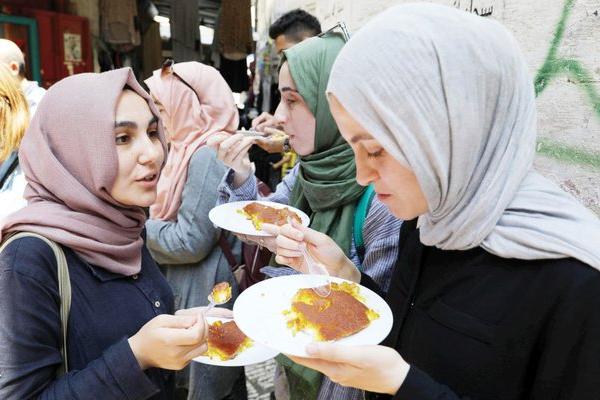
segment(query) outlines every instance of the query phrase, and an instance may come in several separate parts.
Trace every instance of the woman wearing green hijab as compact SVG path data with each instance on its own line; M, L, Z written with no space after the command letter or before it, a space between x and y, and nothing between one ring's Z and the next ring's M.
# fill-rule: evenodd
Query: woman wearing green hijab
M281 93L281 101L275 114L276 119L289 136L290 145L299 156L299 162L283 180L272 195L260 199L287 204L300 209L310 215L310 227L330 236L363 271L387 289L394 261L398 253L397 245L401 221L395 218L378 199L374 198L363 221L356 225L357 205L367 189L357 183L355 177L356 169L352 150L342 137L330 112L325 93L332 64L345 42L340 35L334 34L308 39L285 51L279 75L279 89ZM219 189L220 194L219 203L258 199L257 183L253 173L253 166L248 157L248 151L255 138L239 135L214 137L208 142L217 150L218 158L230 167ZM321 376L292 367L293 372L287 368L291 399L362 399L362 394L359 390L342 387L324 378L321 385ZM271 277L297 272L286 267L266 267L261 270ZM257 242L273 250L277 249L273 238L245 237L241 239ZM356 243L353 226L361 226L364 249Z

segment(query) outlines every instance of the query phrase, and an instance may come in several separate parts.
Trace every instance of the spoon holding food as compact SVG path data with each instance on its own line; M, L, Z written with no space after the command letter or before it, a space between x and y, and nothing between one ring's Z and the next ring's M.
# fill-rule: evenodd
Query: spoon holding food
M215 305L222 305L226 303L231 299L232 295L232 290L231 285L227 282L222 282L215 285L212 290L208 297L209 303L205 310L205 316Z

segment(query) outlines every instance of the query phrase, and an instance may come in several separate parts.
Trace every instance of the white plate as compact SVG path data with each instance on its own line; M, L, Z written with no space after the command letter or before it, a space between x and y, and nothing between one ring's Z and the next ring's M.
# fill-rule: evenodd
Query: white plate
M293 207L279 203L264 201L241 201L222 204L210 210L209 214L209 218L216 226L232 232L246 235L263 236L272 236L268 233L260 230L256 230L252 222L238 211L243 209L247 204L256 202L257 203L275 208L287 208L296 213L301 218L303 226L308 226L310 219L304 212Z
M291 330L287 326L283 311L291 308L291 300L298 289L316 286L323 283L324 276L299 274L278 277L265 280L253 285L240 294L234 305L234 317L238 326L245 334L256 342L277 350L281 353L306 357L305 346L314 341L312 335L301 331L294 336ZM393 318L391 310L385 301L375 293L367 288L360 286L360 293L365 299L365 304L381 316L377 319L372 321L368 327L355 334L336 342L347 345L356 345L379 344L388 334L392 328ZM343 279L331 277L332 282L345 282Z
M252 346L243 351L234 358L230 360L222 361L218 359L212 359L206 356L200 356L192 360L198 362L205 364L219 366L227 366L231 367L251 365L265 361L275 357L279 352L262 345L260 343L254 342ZM211 324L218 320L225 322L231 321L231 319L211 317L207 317L207 322Z

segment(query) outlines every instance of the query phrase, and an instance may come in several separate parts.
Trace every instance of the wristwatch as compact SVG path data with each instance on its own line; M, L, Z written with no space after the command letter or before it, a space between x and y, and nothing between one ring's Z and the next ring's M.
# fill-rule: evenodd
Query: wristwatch
M289 137L286 137L284 140L283 147L283 151L285 152L289 152L291 149L289 142Z

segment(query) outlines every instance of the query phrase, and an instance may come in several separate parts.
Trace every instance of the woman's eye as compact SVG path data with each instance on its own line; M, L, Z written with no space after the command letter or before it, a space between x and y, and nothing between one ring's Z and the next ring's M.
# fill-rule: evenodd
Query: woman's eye
M383 148L380 149L374 152L367 152L367 157L370 158L375 158L381 156L381 155L383 152Z
M115 142L118 146L120 144L124 144L128 143L129 139L129 135L123 134L122 134L115 137Z
M286 99L285 101L288 106L290 106L294 104L295 102L295 100L291 99Z
M159 131L156 129L155 129L148 132L148 136L153 139L155 138L159 138Z

